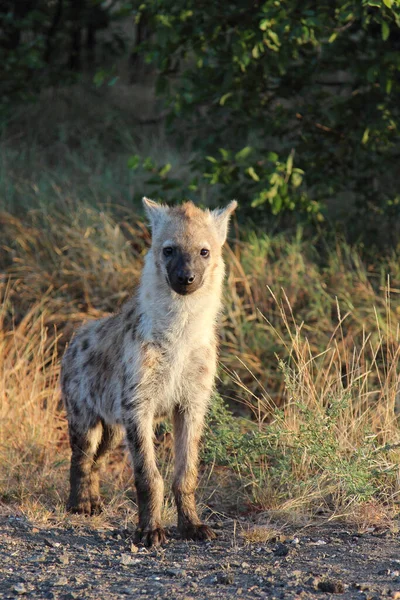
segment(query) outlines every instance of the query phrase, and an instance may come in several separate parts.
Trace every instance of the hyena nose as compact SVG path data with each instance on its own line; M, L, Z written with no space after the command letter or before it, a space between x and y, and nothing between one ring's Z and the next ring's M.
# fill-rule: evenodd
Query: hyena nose
M178 280L179 284L184 285L189 285L193 283L195 279L195 275L191 273L180 273L178 276Z

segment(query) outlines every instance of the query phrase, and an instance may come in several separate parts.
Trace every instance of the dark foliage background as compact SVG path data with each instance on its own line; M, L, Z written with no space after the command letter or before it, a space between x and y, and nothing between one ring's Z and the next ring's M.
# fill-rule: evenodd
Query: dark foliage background
M361 239L368 244L397 244L400 200L399 179L400 2L396 0L277 1L216 3L211 0L189 1L103 2L99 0L21 0L13 2L0 1L0 57L1 107L5 115L20 101L34 100L44 88L74 84L84 73L92 72L94 86L111 85L118 76L114 61L121 55L128 56L132 79L151 73L164 110L160 113L175 144L189 147L186 175L175 176L171 163L159 164L145 155L133 154L128 167L148 174L147 186L154 195L170 200L188 196L203 202L212 188L239 200L244 212L257 223L270 221L279 214L284 226L305 219L326 228L328 223L354 240Z

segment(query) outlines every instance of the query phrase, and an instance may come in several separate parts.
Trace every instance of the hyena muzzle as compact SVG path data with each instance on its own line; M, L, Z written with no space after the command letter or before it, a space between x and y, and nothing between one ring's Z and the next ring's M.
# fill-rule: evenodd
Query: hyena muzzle
M136 295L125 304L119 314L90 322L81 327L67 349L62 363L61 380L62 393L67 412L71 447L70 492L68 507L71 511L92 514L100 509L99 473L109 451L116 447L124 434L132 457L139 512L138 539L147 545L158 545L166 540L161 521L163 497L163 481L157 466L153 441L155 420L167 416L172 418L174 428L175 462L173 488L178 514L178 528L184 538L200 540L212 539L216 534L198 518L195 501L197 478L198 451L205 415L214 383L217 353L216 323L221 306L221 293L224 271L222 248L226 238L229 219L237 204L233 201L224 209L211 211L198 209L190 202L171 208L144 198L144 204L152 229L152 245L146 256L140 283Z

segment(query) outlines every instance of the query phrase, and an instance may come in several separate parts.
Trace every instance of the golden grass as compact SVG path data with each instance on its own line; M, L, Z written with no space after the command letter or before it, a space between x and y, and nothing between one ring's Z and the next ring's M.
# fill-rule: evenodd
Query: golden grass
M256 462L238 469L240 490L235 497L248 497L257 508L295 520L304 515L324 514L330 518L347 518L368 527L368 521L385 524L398 500L399 486L397 467L399 459L398 407L399 373L399 310L395 301L400 287L400 271L395 256L388 258L384 266L363 264L358 254L343 243L327 252L323 268L301 235L289 240L282 235L274 238L250 236L227 247L226 310L223 319L219 389L224 395L240 402L238 410L258 424L260 435L270 436ZM59 357L74 328L86 318L96 318L119 308L138 282L143 256L151 238L145 225L128 211L82 207L61 212L34 211L20 218L2 213L0 345L0 468L2 504L17 507L34 520L53 520L81 522L78 517L66 517L63 507L67 492L69 450L66 423L58 392ZM116 455L105 477L103 487L107 509L98 522L131 522L135 512L130 498L131 472L121 454ZM205 502L229 496L216 486L216 479L206 470L203 480ZM278 467L274 467L273 452L285 458L287 471L277 480ZM164 449L163 470L170 476L169 451ZM174 520L170 500L166 503L165 516L168 522ZM368 497L368 486L374 486L380 498ZM385 271L392 273L390 283L385 278Z

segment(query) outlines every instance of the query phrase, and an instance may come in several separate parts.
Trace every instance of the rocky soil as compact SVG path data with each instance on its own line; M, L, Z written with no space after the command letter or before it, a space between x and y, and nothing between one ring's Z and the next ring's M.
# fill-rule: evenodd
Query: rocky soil
M72 600L145 598L191 599L234 598L355 598L360 599L400 598L400 547L398 534L375 531L361 534L339 525L299 528L275 536L267 542L249 543L240 533L247 527L245 522L212 522L218 533L218 540L208 543L181 542L174 527L169 530L170 540L163 549L149 550L138 547L133 543L133 530L94 530L88 527L37 527L22 517L0 517L0 597Z

